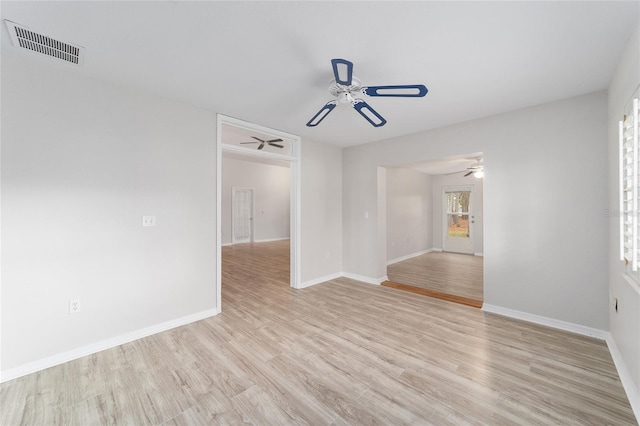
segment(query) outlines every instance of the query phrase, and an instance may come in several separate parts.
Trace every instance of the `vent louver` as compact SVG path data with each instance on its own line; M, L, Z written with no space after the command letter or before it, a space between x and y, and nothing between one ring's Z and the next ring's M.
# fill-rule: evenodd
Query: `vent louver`
M84 58L84 48L80 46L63 42L47 36L32 31L25 27L10 21L5 20L8 29L14 46L56 58L72 64L81 65Z

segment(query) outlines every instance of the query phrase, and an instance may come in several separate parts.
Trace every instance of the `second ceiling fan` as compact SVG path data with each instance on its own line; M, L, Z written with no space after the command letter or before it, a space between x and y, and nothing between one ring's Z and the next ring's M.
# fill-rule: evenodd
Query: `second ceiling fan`
M466 172L463 177L469 176L473 174L474 178L480 179L484 177L484 170L483 161L482 157L477 157L474 164L469 165L466 169L446 174L447 175L451 175Z
M265 146L266 145L273 146L279 148L284 148L284 146L280 144L275 143L278 142L283 142L283 139L277 138L279 139L265 140L264 140L254 136L251 137L254 139L256 139L256 141L246 142L241 142L241 144L255 144L259 143L260 144L257 149L262 150Z
M371 97L424 97L428 91L424 85L399 85L377 86L362 86L360 81L353 74L353 63L344 59L332 59L331 62L334 74L334 78L330 83L329 92L338 99L327 102L309 121L305 124L310 127L315 127L339 104L349 104L371 124L375 127L380 127L386 124L386 120L362 99L356 96L363 95Z

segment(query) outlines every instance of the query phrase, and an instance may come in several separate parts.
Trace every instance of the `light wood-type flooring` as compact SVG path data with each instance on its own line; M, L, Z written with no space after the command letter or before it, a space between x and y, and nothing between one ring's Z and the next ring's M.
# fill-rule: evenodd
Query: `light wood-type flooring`
M390 281L464 297L483 302L483 258L478 256L445 252L431 252L392 264L387 266L387 275Z
M250 424L265 425L448 425L634 425L635 420L604 341L487 314L478 309L342 278L297 291L288 287L288 246L280 242L223 248L223 309L220 315L127 344L2 384L0 392L1 425L78 425L107 424L138 425L155 424L178 425Z

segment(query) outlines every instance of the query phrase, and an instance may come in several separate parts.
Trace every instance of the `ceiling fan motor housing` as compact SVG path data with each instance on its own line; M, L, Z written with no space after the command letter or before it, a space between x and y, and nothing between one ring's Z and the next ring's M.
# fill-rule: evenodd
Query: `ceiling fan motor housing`
M348 86L342 85L336 82L334 78L330 83L329 90L330 94L337 98L338 102L341 104L349 104L353 105L355 101L354 94L361 92L361 85L360 81L356 78L352 76L352 84Z

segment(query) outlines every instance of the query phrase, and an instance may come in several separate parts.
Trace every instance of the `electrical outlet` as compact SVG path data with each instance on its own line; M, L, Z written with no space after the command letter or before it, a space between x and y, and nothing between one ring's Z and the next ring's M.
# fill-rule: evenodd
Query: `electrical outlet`
M142 219L142 226L145 227L155 227L156 225L156 216L143 216Z
M73 299L69 301L69 314L79 313L80 311L80 301L76 299Z

